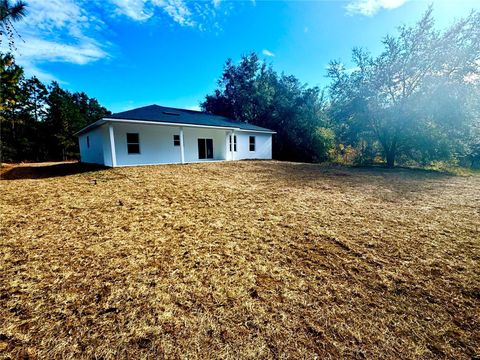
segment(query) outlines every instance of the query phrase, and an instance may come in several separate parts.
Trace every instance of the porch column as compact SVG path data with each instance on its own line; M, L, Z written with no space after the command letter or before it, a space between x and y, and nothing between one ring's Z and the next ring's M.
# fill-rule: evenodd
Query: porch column
M184 164L185 162L184 145L184 134L183 127L180 127L180 141L181 159L181 163Z
M109 135L110 145L112 164L112 167L116 167L117 165L115 147L115 143L113 127L111 123L110 122L108 127L109 131Z
M235 130L232 130L232 154L231 152L232 156L232 160L235 160L235 149L236 145L235 136L236 136L235 134Z
M230 155L230 139L231 131L226 131L226 147L225 152L226 150L225 156L225 160L231 160L229 159Z

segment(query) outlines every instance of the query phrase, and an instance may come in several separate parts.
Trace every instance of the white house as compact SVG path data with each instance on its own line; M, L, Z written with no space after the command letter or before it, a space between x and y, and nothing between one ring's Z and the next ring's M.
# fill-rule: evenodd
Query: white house
M224 117L196 111L164 107L156 105L151 105L110 115L87 126L76 133L79 139L81 161L87 163L94 163L112 167L125 166L201 162L215 160L272 159L272 136L275 132L271 130L250 124L232 120Z

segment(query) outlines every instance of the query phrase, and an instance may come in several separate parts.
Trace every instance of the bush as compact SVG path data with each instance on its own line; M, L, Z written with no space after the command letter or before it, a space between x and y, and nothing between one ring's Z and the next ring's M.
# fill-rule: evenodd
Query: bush
M335 135L332 129L327 128L323 127L316 128L314 135L313 147L314 151L313 160L320 162L331 160L333 158L335 147Z

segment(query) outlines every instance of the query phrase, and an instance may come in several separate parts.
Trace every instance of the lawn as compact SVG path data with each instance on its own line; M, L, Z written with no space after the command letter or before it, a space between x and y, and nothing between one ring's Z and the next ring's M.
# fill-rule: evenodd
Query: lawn
M92 169L75 163L40 167L4 168L0 188L0 358L214 358L231 359L254 358L445 358L468 359L480 356L480 176L453 176L432 172L407 170L359 169L266 161L254 161L106 169Z

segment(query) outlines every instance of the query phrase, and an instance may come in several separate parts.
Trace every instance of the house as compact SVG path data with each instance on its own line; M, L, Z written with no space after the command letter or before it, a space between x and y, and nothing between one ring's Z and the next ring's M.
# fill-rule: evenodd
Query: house
M76 133L79 140L81 161L87 163L94 163L112 167L124 166L163 164L252 159L272 159L272 136L274 131L247 123L235 121L224 117L196 111L151 105L114 114L99 120L87 126Z

